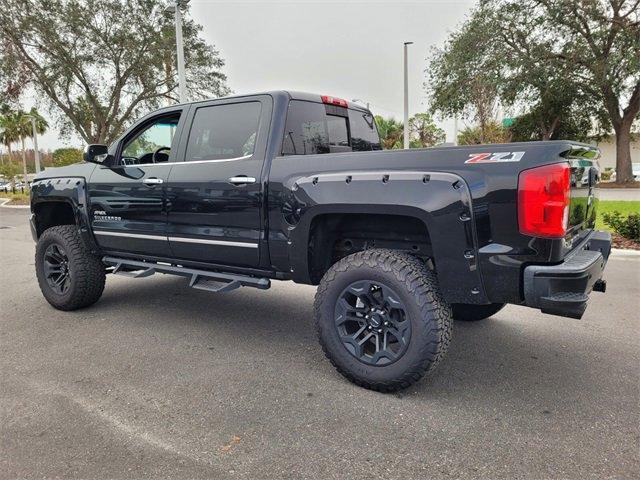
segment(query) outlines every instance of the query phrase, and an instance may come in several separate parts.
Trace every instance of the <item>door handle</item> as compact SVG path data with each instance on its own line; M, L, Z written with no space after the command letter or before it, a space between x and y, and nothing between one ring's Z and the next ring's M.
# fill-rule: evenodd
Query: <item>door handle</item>
M252 184L256 182L256 178L252 177L244 176L236 176L228 178L229 182L235 185Z
M154 177L150 177L150 178L143 179L143 183L151 186L158 185L163 183L163 179Z

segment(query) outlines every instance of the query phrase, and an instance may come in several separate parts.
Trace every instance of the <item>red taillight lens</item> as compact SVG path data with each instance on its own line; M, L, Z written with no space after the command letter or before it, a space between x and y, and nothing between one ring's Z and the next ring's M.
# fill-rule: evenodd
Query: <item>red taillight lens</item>
M348 108L348 103L346 100L339 98L331 96L323 95L322 97L321 95L322 101L323 103L328 104L339 106L343 107Z
M567 230L570 198L570 169L567 163L558 163L525 170L520 173L518 183L518 213L519 229L522 234L538 237L553 237L560 238L565 236Z

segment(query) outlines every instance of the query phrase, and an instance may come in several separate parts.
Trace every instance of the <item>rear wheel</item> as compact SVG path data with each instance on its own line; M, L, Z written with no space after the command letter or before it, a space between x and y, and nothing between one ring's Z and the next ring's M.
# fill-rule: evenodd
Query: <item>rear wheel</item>
M36 246L36 255L35 259L36 273L39 285L45 299L54 307L61 310L73 310L89 306L99 299L104 289L105 281L105 268L100 259L89 251L82 240L75 225L63 225L47 229L40 237Z
M483 320L492 316L502 309L506 305L502 303L494 303L487 305L457 304L452 304L451 307L453 314L453 318L458 321L476 321Z
M314 308L315 323L320 342L326 355L339 372L351 381L363 387L386 392L406 388L435 367L443 357L450 342L452 330L451 312L440 293L435 273L429 270L423 262L410 255L390 250L373 249L351 255L340 260L327 271L318 288Z

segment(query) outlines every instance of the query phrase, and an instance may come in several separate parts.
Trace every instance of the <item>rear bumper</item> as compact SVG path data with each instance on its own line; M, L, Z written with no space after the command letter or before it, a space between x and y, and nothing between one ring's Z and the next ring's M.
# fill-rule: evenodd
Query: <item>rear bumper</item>
M589 294L592 290L604 291L606 284L601 280L607 260L611 250L611 236L608 232L594 231L581 245L576 248L564 259L563 263L555 265L529 265L524 270L524 286L525 305L539 309L544 313L574 318L581 318L586 308Z

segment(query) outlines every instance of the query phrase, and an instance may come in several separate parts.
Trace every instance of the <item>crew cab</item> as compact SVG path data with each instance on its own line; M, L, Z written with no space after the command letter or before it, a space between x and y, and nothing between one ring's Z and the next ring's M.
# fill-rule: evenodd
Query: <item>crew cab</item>
M603 273L612 242L608 233L593 230L597 206L598 150L589 145L560 141L382 151L373 115L368 109L336 97L281 91L180 104L164 108L140 119L109 146L89 145L83 163L46 170L38 175L31 189L31 226L36 245L36 276L45 299L57 309L72 310L95 304L103 293L106 273L143 277L158 273L184 276L193 288L223 293L244 286L266 289L277 279L318 286L314 308L315 325L326 356L345 377L366 388L388 392L409 386L442 360L451 339L453 319L473 321L489 318L506 304L525 305L549 314L580 319L591 291L606 291Z

